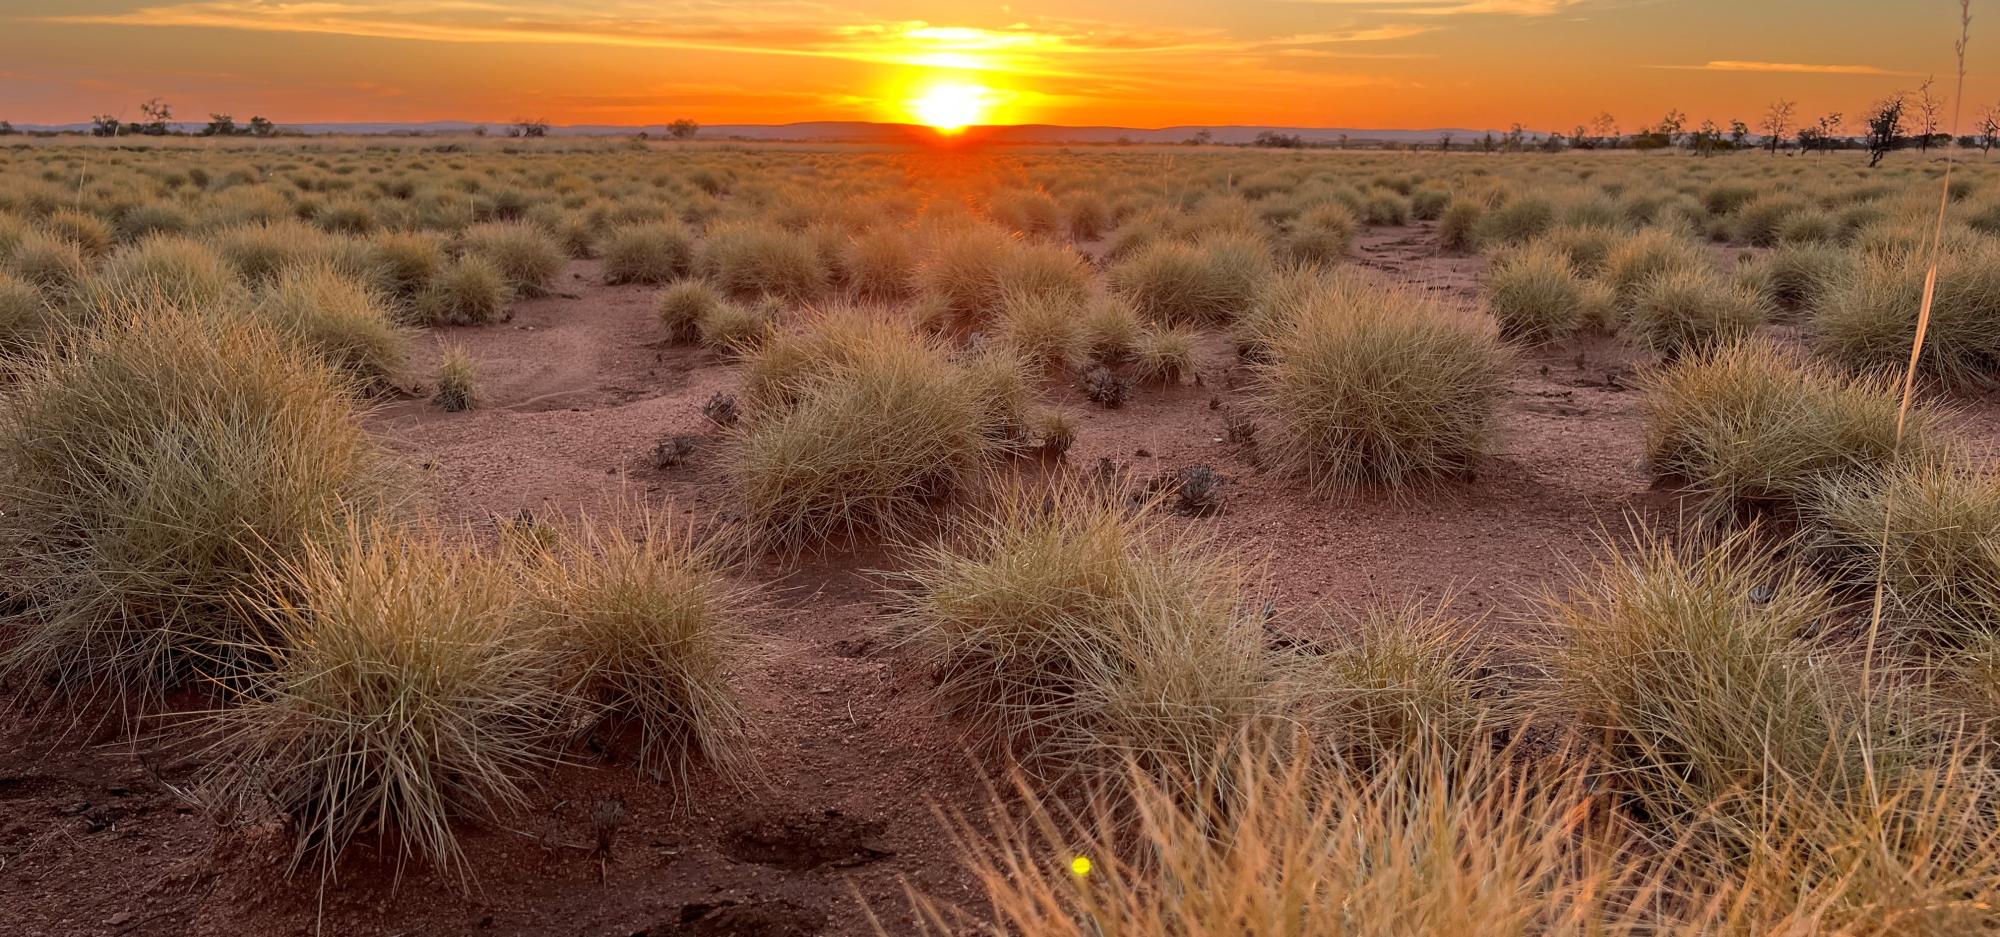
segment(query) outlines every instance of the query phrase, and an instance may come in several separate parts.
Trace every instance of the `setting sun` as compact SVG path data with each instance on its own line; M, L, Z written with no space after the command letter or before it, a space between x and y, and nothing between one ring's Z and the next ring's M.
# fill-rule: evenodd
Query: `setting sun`
M985 120L992 106L993 90L977 84L951 82L931 85L910 101L910 110L917 120L946 134L956 133Z

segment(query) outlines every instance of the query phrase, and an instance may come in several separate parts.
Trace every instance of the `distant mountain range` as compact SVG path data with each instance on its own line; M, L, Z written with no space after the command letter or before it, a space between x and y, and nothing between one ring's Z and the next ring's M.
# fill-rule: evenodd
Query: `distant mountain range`
M1205 130L1216 144L1248 144L1265 132L1293 136L1315 143L1336 143L1344 137L1350 142L1409 143L1435 142L1448 133L1461 142L1499 131L1458 128L1414 129L1324 128L1264 126L1180 126L1154 129L1031 124L976 127L965 130L967 137L995 143L1040 144L1180 143ZM727 124L702 126L698 138L810 142L892 143L931 137L936 131L917 125L848 121L819 121L785 124ZM483 126L493 135L504 134L506 125L459 121L435 121L418 123L366 122L282 123L284 130L314 134L434 135L468 134ZM668 135L667 125L579 125L550 127L549 134L559 136L618 136L645 133L656 138ZM53 125L16 124L18 130L33 132L88 132L89 122ZM193 133L206 125L196 122L176 123L177 130Z

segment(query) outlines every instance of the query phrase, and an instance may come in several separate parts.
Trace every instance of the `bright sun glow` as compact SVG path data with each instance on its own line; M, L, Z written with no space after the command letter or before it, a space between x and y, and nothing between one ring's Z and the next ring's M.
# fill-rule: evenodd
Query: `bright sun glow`
M917 120L944 133L955 133L984 120L992 105L993 93L991 89L976 84L951 82L931 85L910 101L910 110Z

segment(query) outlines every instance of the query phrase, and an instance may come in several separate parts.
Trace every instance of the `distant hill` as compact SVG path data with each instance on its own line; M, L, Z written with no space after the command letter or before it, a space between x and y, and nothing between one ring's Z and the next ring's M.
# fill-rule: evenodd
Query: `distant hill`
M967 135L991 142L1025 144L1181 143L1206 129L1217 144L1246 144L1267 132L1299 137L1311 143L1334 143L1345 137L1351 142L1419 143L1437 141L1447 133L1464 142L1494 131L1459 128L1413 129L1327 128L1263 126L1180 126L1152 129L1105 126L1072 126L1028 124L968 128ZM784 124L727 124L702 126L700 139L892 143L933 134L928 128L914 125L853 121L821 121ZM445 135L470 133L482 126L495 136L504 133L505 125L460 121L433 121L416 123L362 122L284 123L284 130L312 134L415 135ZM666 125L576 125L551 127L552 136L621 136L644 132L655 137L667 136ZM89 122L54 125L16 124L19 130L34 132L88 132ZM203 123L182 122L175 125L178 130L191 133L202 129Z

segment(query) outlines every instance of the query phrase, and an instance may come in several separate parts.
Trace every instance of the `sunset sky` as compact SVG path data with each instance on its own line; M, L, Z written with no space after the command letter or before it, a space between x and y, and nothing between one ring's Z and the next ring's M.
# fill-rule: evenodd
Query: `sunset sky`
M623 0L0 0L0 120L63 124L106 112L136 118L138 102L159 94L186 120L217 111L289 122L547 119L555 123L645 124L689 117L709 124L841 120L930 120L958 113L985 122L1125 125L1252 124L1394 128L1528 126L1562 130L1609 110L1627 132L1677 107L1695 119L1753 119L1771 98L1796 98L1802 112L1857 111L1870 99L1933 73L1950 86L1959 7L1945 0L1016 0L1012 2ZM2000 60L2000 15L1983 22L1975 2L1966 122L2000 92L1988 66Z

